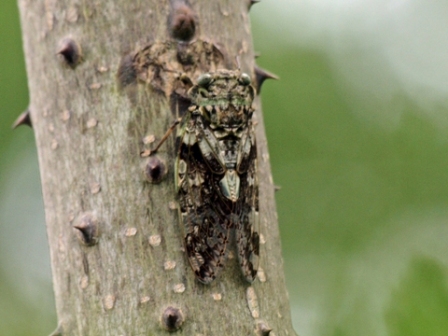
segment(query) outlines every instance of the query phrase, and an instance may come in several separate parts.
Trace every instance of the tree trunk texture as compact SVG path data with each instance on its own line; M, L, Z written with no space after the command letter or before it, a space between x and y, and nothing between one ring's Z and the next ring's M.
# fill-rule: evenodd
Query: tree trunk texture
M192 0L188 2L147 0L88 1L74 0L19 0L30 95L29 109L37 144L59 326L53 335L164 335L170 332L185 335L293 335L284 276L273 186L259 98L255 100L256 107L260 200L260 269L256 280L251 285L243 279L236 258L230 255L221 274L208 286L196 280L185 255L179 220L173 173L175 152L173 136L169 136L155 158L144 154L159 141L182 108L182 88L171 87L180 71L193 76L220 68L235 70L239 67L253 78L255 66L248 10L252 2L244 0ZM154 183L164 176L164 164L168 173L158 184Z

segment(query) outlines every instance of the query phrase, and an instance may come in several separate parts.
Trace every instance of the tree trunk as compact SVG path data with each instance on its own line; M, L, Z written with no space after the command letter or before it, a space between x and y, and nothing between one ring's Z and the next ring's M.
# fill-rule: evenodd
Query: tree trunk
M147 0L133 1L19 0L30 95L30 110L38 151L59 326L53 335L162 335L173 331L185 335L269 335L293 335L284 278L273 186L259 99L256 99L256 110L260 196L260 268L257 279L251 285L242 278L236 258L229 257L223 272L208 286L196 280L185 256L178 216L173 174L175 151L171 135L156 157L166 163L168 174L158 185L147 181L165 175L157 170L145 170L149 159L143 154L161 138L175 118L172 112L182 110L182 92L179 97L169 83L176 76L167 71L161 74L159 86L154 79L160 74L136 68L135 59L143 57L146 46L161 46L158 60L164 66L179 69L179 53L187 57L209 55L190 73L196 75L205 70L212 70L213 55L218 55L213 66L234 70L238 68L256 77L248 13L251 1L199 0L188 2ZM188 68L186 60L180 69Z

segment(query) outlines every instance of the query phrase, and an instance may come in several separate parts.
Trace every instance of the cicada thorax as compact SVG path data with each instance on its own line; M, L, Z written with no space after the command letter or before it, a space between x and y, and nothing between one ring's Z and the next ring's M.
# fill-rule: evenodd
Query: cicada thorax
M185 236L186 250L191 266L200 282L209 283L215 278L224 263L231 229L235 232L236 243L241 267L245 277L249 282L254 280L258 263L258 188L256 176L256 148L254 131L252 122L254 89L250 84L249 76L233 71L223 70L216 73L203 75L189 91L192 103L182 122L178 139L179 150L176 165L176 181Z
M223 176L220 182L220 188L222 195L233 202L238 201L240 189L239 167L248 150L248 132L252 132L252 106L254 91L246 74L241 75L237 72L232 72L223 70L213 76L209 74L204 75L198 80L198 84L190 89L189 94L197 108L194 112L197 116L198 142L202 153L211 170Z

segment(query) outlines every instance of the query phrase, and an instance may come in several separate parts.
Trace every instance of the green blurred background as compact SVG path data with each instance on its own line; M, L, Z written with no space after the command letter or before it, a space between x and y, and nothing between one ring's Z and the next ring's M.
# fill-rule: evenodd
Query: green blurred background
M442 1L428 0L265 0L253 7L251 14L256 49L263 55L257 60L261 66L279 75L282 80L263 85L263 106L275 183L283 188L276 195L285 262L285 268L295 329L302 336L395 336L448 335L448 53L448 5ZM2 0L0 7L0 335L48 335L56 324L36 151L32 131L24 127L12 132L10 127L16 117L29 104L16 1Z

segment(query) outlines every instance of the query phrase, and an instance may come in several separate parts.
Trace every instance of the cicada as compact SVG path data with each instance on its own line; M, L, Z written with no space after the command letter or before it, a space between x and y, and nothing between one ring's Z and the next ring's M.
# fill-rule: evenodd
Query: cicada
M235 241L239 262L244 278L251 283L256 277L259 260L259 211L257 165L257 153L253 117L254 111L253 104L255 90L248 75L239 71L220 70L216 72L201 75L187 93L191 104L181 120L176 139L177 155L175 166L175 183L179 201L180 217L183 228L185 250L192 269L197 279L201 282L207 284L213 281L223 267L227 256L229 243Z

